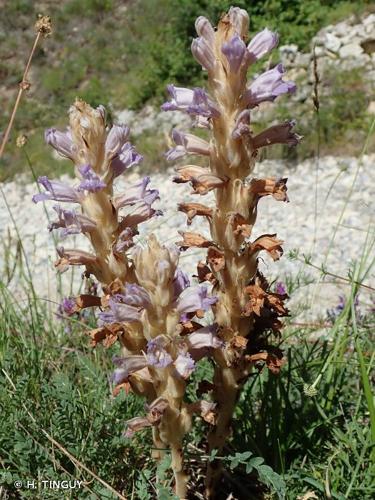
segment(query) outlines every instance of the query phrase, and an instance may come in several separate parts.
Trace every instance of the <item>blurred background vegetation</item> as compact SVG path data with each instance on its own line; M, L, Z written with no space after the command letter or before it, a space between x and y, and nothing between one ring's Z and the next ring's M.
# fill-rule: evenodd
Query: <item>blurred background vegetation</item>
M51 15L54 26L54 33L37 52L30 76L32 87L22 104L5 158L0 166L0 181L11 178L16 173L27 170L24 155L14 147L18 133L25 133L29 139L28 151L38 173L66 172L70 165L53 158L43 142L43 129L50 126L66 126L68 108L77 95L93 105L103 104L112 111L127 109L140 110L146 103L158 106L165 98L165 86L174 82L187 86L204 84L201 68L193 59L190 50L191 39L195 36L194 21L198 15L205 15L214 22L232 3L251 12L251 34L266 26L279 32L281 44L295 43L302 50L308 51L311 39L321 27L341 20L353 14L359 17L365 10L373 10L374 4L368 0L347 1L343 0L240 0L230 0L72 0L52 1L12 0L1 2L0 38L1 48L0 66L2 107L0 130L5 128L34 34L33 22L39 12ZM360 72L333 76L339 84L330 99L321 103L323 153L357 153L355 135L369 129L366 113L369 98L365 95ZM165 147L159 144L165 140L161 135L151 137L147 134L134 140L147 149L146 168L162 168L163 161L159 154ZM298 150L299 159L312 155L315 149L315 142L311 140ZM275 113L282 119L288 112L282 102ZM275 148L275 156L291 155L286 148ZM298 130L304 134L312 128L311 123L302 123ZM306 109L292 110L297 119L306 114Z

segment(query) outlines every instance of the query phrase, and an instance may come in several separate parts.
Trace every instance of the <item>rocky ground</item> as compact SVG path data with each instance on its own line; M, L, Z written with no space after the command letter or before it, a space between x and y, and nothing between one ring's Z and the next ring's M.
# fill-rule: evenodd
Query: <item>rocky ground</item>
M298 251L300 259L309 254L314 265L324 264L328 271L346 277L354 261L359 261L365 250L365 245L374 241L375 185L374 155L365 156L361 159L324 157L318 161L308 160L298 165L292 165L276 161L266 161L259 164L254 176L269 175L288 177L288 192L291 203L280 203L268 197L260 200L258 218L254 238L264 233L276 233L284 242L284 256L276 264L266 256L260 265L269 278L285 281L288 277L300 281L300 288L294 295L292 307L302 314L302 304L308 304L308 312L303 312L303 317L314 318L325 315L327 309L337 304L339 293L347 294L350 288L344 283L332 285L325 282L338 281L328 277L324 282L319 281L320 272L298 260L291 259L289 254ZM31 198L37 189L35 183L23 183L18 181L6 183L1 186L8 206L0 199L1 274L17 297L23 296L18 271L12 272L12 260L17 251L18 234L26 252L37 295L55 301L57 283L53 263L56 254L54 238L47 230L47 213L54 219L50 203L34 205ZM171 183L172 170L152 175L152 184L160 190L159 208L164 211L164 216L156 218L142 225L139 241L142 245L148 234L153 233L164 243L180 241L178 231L186 229L186 216L176 211L177 202L196 199L196 195L189 194L189 186ZM196 264L204 253L194 250L189 250L181 255L181 266L190 274L194 273ZM76 269L73 277L69 272L63 275L63 294L77 292L81 282L80 270ZM70 237L65 242L58 241L59 245L88 249L88 242L83 237ZM140 176L135 171L118 180L117 188L120 192ZM360 298L362 307L370 308L372 298L370 292L363 292ZM206 234L207 228L199 221L194 220L191 229ZM367 283L374 286L374 271L365 278ZM18 228L17 234L9 213L10 209ZM208 205L212 197L210 193L204 201Z

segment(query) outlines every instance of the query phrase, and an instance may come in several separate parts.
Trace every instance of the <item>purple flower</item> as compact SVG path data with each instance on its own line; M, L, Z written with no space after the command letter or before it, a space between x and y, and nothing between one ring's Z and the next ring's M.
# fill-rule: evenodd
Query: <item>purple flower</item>
M37 203L41 201L51 200L65 202L69 202L80 203L82 199L82 195L78 191L78 190L60 181L56 180L49 180L46 176L42 176L38 178L38 183L42 185L45 188L46 192L37 194L32 197L33 202Z
M59 131L54 128L50 128L45 131L45 142L50 145L62 156L71 160L74 160L75 147L72 140L71 132L68 130L64 132Z
M141 317L142 310L138 307L133 306L126 303L121 302L121 298L117 295L109 299L109 311L99 313L99 319L104 323L113 323L132 322L139 321Z
M333 322L340 316L345 307L346 303L346 298L342 295L339 296L339 301L338 305L334 308L329 310L327 310L327 315L329 320Z
M217 335L217 325L213 324L199 329L187 336L190 345L192 349L212 348L218 348L223 346L223 342Z
M216 117L220 115L218 108L213 101L209 97L203 88L194 88L193 90L172 85L168 85L167 89L171 97L171 101L165 103L160 107L164 111L169 111L180 110L192 115L201 115L207 117Z
M136 356L127 356L123 357L115 356L112 359L113 363L117 366L111 378L115 385L122 383L127 381L129 376L133 373L145 368L148 365L144 356L134 355Z
M200 37L204 38L211 48L213 46L215 39L215 32L209 20L203 16L201 16L196 19L195 25L196 31L199 36Z
M58 307L58 315L61 316L71 316L77 312L76 307L77 306L75 298L71 297L64 297Z
M113 158L120 150L124 145L129 135L129 127L125 125L114 125L110 130L107 136L105 146L106 156L109 158Z
M143 160L143 156L138 153L135 148L130 142L126 142L121 148L118 153L113 159L111 163L111 168L114 179L120 175L127 169L133 166L139 164Z
M282 282L277 282L275 287L275 291L277 294L284 295L288 292L287 291L285 284Z
M267 27L253 37L248 45L247 49L250 55L251 62L255 62L275 48L277 46L279 39L277 33L272 32Z
M172 137L176 145L176 147L169 150L165 153L165 155L168 161L173 161L188 154L193 154L204 155L209 156L210 153L209 144L204 140L191 134L187 134L180 132L176 129L173 129L172 133Z
M110 310L100 313L99 316L100 320L105 323L124 322L129 322L140 321L142 310L146 308L150 305L150 298L148 292L142 287L136 284L127 284L125 287L125 294L116 294L109 299L109 306Z
M183 353L181 352L177 357L174 363L175 368L178 373L182 378L187 379L195 369L195 362L194 360L189 353Z
M113 203L116 209L119 209L126 206L131 206L138 202L143 201L150 205L157 199L159 198L159 191L156 189L149 190L147 187L150 181L150 177L146 176L140 181L128 187L125 193L114 198Z
M335 322L335 321L341 314L344 310L347 304L347 299L342 295L339 296L339 301L337 305L337 306L332 309L327 310L327 315L329 320L333 323ZM357 293L354 298L354 300L353 304L356 318L359 319L361 318L361 314L359 310L359 297Z
M236 32L240 35L247 35L249 27L249 18L248 14L245 10L238 7L230 7L228 14L230 23L233 27Z
M151 205L158 199L160 199L159 193L158 189L150 189L152 190L147 190L143 198L143 200L146 204Z
M207 311L211 306L217 302L217 297L208 297L208 290L206 286L195 286L186 288L181 294L178 300L177 305L177 311L181 314L191 313L200 310Z
M85 190L92 193L98 192L106 187L106 185L94 171L89 164L78 167L78 169L83 179L79 185L78 188L79 191L83 191Z
M149 307L151 303L149 294L142 286L135 284L125 284L125 294L118 295L119 299L120 302L137 307L145 308Z
M210 45L205 38L201 37L192 40L191 50L194 57L201 66L209 72L214 70L216 63L215 56Z
M290 130L295 126L295 120L289 120L282 124L276 125L269 128L252 138L252 144L255 150L259 148L277 143L284 144L291 146L295 146L301 141L302 137L296 133Z
M282 78L285 72L282 64L278 64L276 67L262 74L254 80L244 95L244 99L246 106L253 108L262 102L269 101L274 101L279 96L286 93L291 93L296 90L296 86L294 82L290 81L283 81Z
M165 348L169 342L165 336L161 335L149 341L147 345L147 356L146 354L148 364L157 368L165 368L173 362L172 358Z
M222 52L226 57L229 64L230 70L233 73L237 73L239 70L243 62L248 62L249 60L248 54L246 46L241 37L236 34L227 42L224 42L222 46Z
M96 228L96 223L86 216L84 215L78 214L73 210L66 210L57 205L52 208L57 212L58 216L58 220L53 222L48 225L48 230L51 231L54 229L63 228L61 235L64 237L70 234L75 234L89 232Z
M190 286L190 282L188 277L186 273L184 272L179 268L177 268L173 282L174 290L174 298L176 299L179 297L183 290Z

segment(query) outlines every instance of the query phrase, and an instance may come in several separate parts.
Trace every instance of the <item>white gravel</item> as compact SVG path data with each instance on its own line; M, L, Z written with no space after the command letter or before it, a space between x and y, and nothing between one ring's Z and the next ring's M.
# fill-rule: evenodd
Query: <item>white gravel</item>
M315 318L337 303L339 293L347 293L350 289L345 283L341 286L318 283L319 272L300 262L289 258L287 254L295 248L301 257L309 254L315 266L324 263L328 271L346 277L353 261L358 261L363 255L366 239L369 244L375 240L375 155L365 156L361 159L325 157L318 161L307 160L294 167L280 161L266 161L259 164L254 176L279 176L288 177L288 192L290 203L277 202L269 196L259 202L258 218L254 238L264 233L276 233L284 242L285 255L275 264L265 255L261 266L269 278L284 280L286 276L299 277L308 274L315 284L301 287L290 306L300 309L301 303L309 303L309 312L303 316ZM53 219L52 202L35 205L30 198L37 190L35 183L26 183L19 180L2 184L2 190L15 220L28 260L37 294L41 297L52 300L56 298L56 276L53 266L56 254L54 240L46 227L48 223L45 208ZM210 204L213 198L211 194L198 200L197 195L191 195L188 184L177 185L171 182L172 171L153 174L151 186L159 189L161 197L158 207L163 210L164 216L153 219L141 227L140 240L153 231L162 242L175 242L181 239L177 231L186 229L186 216L176 211L177 203L188 199ZM0 275L6 282L11 270L11 261L16 252L18 237L4 200L0 194L0 235L2 243L0 250ZM181 255L181 266L190 274L195 273L195 265L204 252L189 250ZM69 294L73 282L73 291L77 292L80 282L80 270L76 268L73 279L70 272L63 275L63 294ZM87 240L82 236L69 238L63 242L65 247L89 248ZM117 181L117 188L120 192L129 183L135 182L140 176L135 171ZM23 295L19 277L15 274L8 285L18 298ZM200 218L196 218L189 230L201 232L208 235L207 228ZM361 301L364 306L371 301L370 293L364 291L361 295ZM372 270L364 281L374 287L375 276ZM374 258L374 246L368 260Z

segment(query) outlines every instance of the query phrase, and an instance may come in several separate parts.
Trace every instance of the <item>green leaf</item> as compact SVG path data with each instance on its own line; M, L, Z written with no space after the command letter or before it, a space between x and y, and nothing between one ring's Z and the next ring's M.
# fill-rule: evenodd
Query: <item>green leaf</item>
M280 475L273 471L273 469L267 465L261 465L256 467L259 477L260 481L272 488L277 495L279 499L284 499L286 494L286 485L284 479Z

